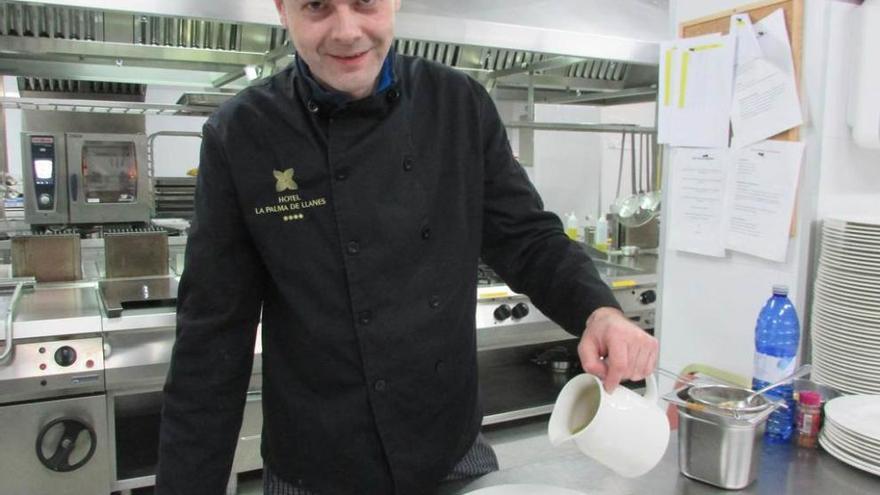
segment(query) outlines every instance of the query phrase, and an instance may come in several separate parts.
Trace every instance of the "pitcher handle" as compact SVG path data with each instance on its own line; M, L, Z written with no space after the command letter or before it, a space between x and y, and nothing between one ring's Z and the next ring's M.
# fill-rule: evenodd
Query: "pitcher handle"
M657 381L655 374L650 374L645 379L646 387L644 395L643 395L646 400L654 404L657 404L659 399L659 393Z

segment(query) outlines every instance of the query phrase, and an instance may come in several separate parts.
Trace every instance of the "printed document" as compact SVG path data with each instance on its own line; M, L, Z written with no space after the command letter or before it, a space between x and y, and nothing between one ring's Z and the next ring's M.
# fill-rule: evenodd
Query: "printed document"
M718 148L725 148L729 146L731 101L733 93L733 84L735 56L735 38L729 35L712 34L693 38L679 39L661 44L658 105L658 142L674 146Z
M734 16L731 20L731 26L739 43L735 73L734 95L730 117L733 132L732 147L739 148L761 141L798 126L803 122L791 50L783 11L780 9L751 27L747 16ZM756 53L753 38L757 41L760 53Z
M736 38L736 55L735 61L736 68L763 56L763 52L759 43L750 18L748 14L738 14L731 16L730 27L730 33Z
M790 230L804 149L804 143L783 141L767 140L733 152L733 167L728 185L729 204L725 222L725 240L727 248L782 263L786 260Z
M723 225L730 165L728 149L675 148L671 152L669 206L665 207L669 215L670 249L723 258L726 254L723 233Z

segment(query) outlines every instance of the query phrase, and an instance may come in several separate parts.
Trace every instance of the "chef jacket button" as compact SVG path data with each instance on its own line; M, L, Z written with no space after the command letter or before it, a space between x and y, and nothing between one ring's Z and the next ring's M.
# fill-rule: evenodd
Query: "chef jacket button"
M385 380L379 379L381 380L377 380L374 384L374 390L378 392L384 392L387 388L387 384Z
M387 98L389 102L395 102L399 99L401 95L399 90L395 88L393 88L389 90L387 94Z
M313 100L309 100L307 103L307 107L308 111L314 114L315 114L319 113L320 109L319 105L315 102Z
M432 232L431 234L431 229L428 227L424 227L421 231L421 236L423 240L428 240L431 238Z
M371 311L363 311L358 314L358 320L360 324L365 326L369 325L372 321L372 315Z
M403 169L408 172L412 170L414 166L414 162L412 158L410 157L406 157L403 162Z
M340 171L336 173L335 177L337 181L345 181L348 177L347 173L343 171Z
M437 309L441 306L441 301L440 297L435 295L436 296L431 296L429 299L429 307L433 309Z
M357 255L360 251L360 247L359 243L355 241L352 241L348 243L347 247L347 251L349 255Z

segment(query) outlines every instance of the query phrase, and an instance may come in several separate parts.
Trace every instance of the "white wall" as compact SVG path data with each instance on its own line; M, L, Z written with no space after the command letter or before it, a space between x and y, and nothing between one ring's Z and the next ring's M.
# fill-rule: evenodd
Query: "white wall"
M595 219L599 186L598 176L601 163L601 142L600 135L593 133L549 131L535 131L534 142L534 173L533 180L544 201L546 210L555 212L565 221L569 212L574 212L582 227L585 223L585 216L590 215ZM535 118L536 122L567 123L597 123L600 119L599 108L567 105L536 105Z
M22 118L22 111L14 109L5 109L3 113L5 118L5 130L7 167L9 174L16 178L20 183L22 178L21 147ZM19 93L18 89L17 78L12 76L3 76L3 84L5 92L4 96L11 97L18 97Z
M154 176L159 177L167 177L184 176L189 169L196 168L199 162L200 139L191 137L169 137L164 136L156 138L154 145ZM145 124L147 135L162 131L179 131L200 133L206 117L158 116L147 116ZM149 103L162 104L175 104L184 92L192 89L161 86L148 86L145 102Z
M620 156L621 134L601 134L602 172L602 212L608 212L611 205L617 197L617 190L620 166ZM655 103L644 103L601 107L600 114L602 123L611 124L631 124L646 127L653 127L655 123ZM628 196L631 192L631 141L628 134L625 142L624 151L624 163L621 183L620 196ZM638 136L636 136L636 155L639 156L640 145ZM643 181L644 189L648 191L647 178ZM644 166L647 167L647 159Z
M536 131L534 141L534 166L526 168L530 178L545 202L546 209L564 218L567 213L574 212L582 229L585 225L585 219L588 214L594 223L599 209L599 181L601 168L602 211L606 212L617 195L617 189L621 136L617 134L551 131ZM566 123L616 123L654 126L655 112L653 103L636 104L602 107L540 104L536 106L535 117L537 122ZM526 104L522 102L501 101L496 104L504 121L519 121L526 113ZM630 140L626 139L626 164L624 168L622 194L628 194L630 189ZM517 155L520 138L519 132L515 129L509 131L512 148Z
M690 363L698 362L710 364L751 377L755 318L763 302L769 295L773 283L787 283L803 323L808 310L811 278L812 238L816 230L816 222L824 216L867 208L880 201L880 154L854 148L841 115L846 87L841 63L847 60L847 48L842 38L848 30L837 18L840 10L853 9L852 5L829 0L810 0L805 3L804 50L801 93L806 119L800 136L807 146L799 193L797 233L791 241L786 263L773 263L734 253L722 261L663 249L661 277L659 327L661 342L660 365L668 369L677 370ZM680 22L751 2L724 0L673 0L670 7L671 17L670 36L674 35ZM808 328L804 328L804 342L809 343Z
M858 148L850 137L850 130L846 123L847 98L849 94L849 78L851 58L845 56L856 42L848 25L851 17L859 15L857 7L835 2L828 6L825 17L829 27L827 41L828 53L826 75L821 140L821 179L818 197L818 218L853 215L877 215L877 206L880 201L880 151Z

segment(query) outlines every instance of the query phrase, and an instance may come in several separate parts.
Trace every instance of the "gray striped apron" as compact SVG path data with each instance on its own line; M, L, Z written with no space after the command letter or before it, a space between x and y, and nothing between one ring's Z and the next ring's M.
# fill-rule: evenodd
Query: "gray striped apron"
M497 458L491 446L485 440L479 433L472 447L452 470L443 481L448 482L486 474L499 469ZM263 477L264 495L320 495L317 493L292 482L288 482L277 477L264 464Z

